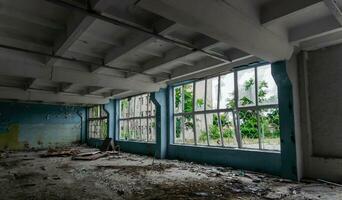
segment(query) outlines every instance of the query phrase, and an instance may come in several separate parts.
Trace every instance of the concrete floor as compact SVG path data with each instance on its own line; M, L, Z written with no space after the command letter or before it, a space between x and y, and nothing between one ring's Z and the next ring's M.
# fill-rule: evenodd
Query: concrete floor
M314 182L306 183L297 183L271 176L227 168L201 165L173 160L154 160L150 157L124 153L91 161L75 161L68 157L59 157L43 158L39 156L45 151L36 152L16 152L2 153L0 160L0 199L17 200L66 199L70 200L105 199L330 199L342 199L342 188ZM94 151L94 149L83 147L76 147L82 152Z

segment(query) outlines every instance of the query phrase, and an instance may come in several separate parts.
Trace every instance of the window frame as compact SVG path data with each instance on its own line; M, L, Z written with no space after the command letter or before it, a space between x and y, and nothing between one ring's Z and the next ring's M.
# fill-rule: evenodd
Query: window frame
M154 132L155 136L154 135L154 140L149 140L149 123L152 122L156 123L156 112L156 108L153 101L151 99L151 93L142 93L144 94L133 95L135 96L130 96L125 98L119 99L118 106L118 121L117 119L118 125L118 141L127 142L149 143L155 144L156 142L156 124L154 126L154 131L151 132L153 133ZM128 117L121 117L121 101L127 99L129 101L130 98L135 98L135 99L140 96L141 97L145 96L143 95L148 95L147 99L146 104L140 104L146 106L146 110L147 114L146 116L142 116L136 117L138 116L133 116L133 117L128 114ZM126 121L128 129L129 131L130 125L129 121L139 120L139 125L140 129L139 131L141 136L142 134L142 130L141 128L143 119L146 119L146 125L147 127L146 132L147 130L146 136L146 140L138 139L133 140L131 139L123 139L119 136L121 136L121 122ZM149 100L154 107L154 114L152 111L150 117L148 114L150 111ZM129 114L130 110L130 104L129 102L128 105L127 111ZM134 111L136 108L136 102L135 100L134 103ZM151 136L151 139L153 139L153 136ZM135 110L134 113L135 115Z
M93 105L95 106L88 107L87 110L87 125L88 123L87 130L87 137L88 139L92 139L105 140L107 138L109 138L109 112L105 109L104 105ZM91 121L104 121L102 120L107 120L106 132L107 134L106 138L100 138L92 137L93 134L90 133L90 129ZM100 117L89 117L90 115L90 109L96 108L94 107L99 107L100 109ZM102 116L103 111L105 112L107 116Z
M172 120L170 123L172 127L170 145L180 145L204 147L215 147L245 150L267 151L276 152L280 152L281 150L266 149L262 147L263 143L261 137L262 133L260 129L260 111L267 109L279 109L279 102L277 98L277 103L272 103L264 105L259 105L258 92L258 68L269 65L271 64L267 63L259 63L255 65L245 66L234 69L230 72L217 74L218 75L209 76L199 79L191 81L187 81L182 83L175 84L171 87L172 99ZM259 136L258 139L259 144L259 148L254 148L244 147L242 143L242 138L240 130L240 119L239 112L249 110L256 112L257 117L258 131ZM255 105L249 106L239 106L239 95L238 72L248 69L254 69L255 93ZM183 118L188 115L192 116L193 123L194 143L190 144L185 143L183 138L183 143L175 143L176 138L175 131L176 133L176 128L174 124L176 117L181 117ZM175 106L175 87L182 87L182 96L184 96L184 86L192 83L193 91L193 100L192 105L193 107L192 112L184 112L184 108L183 108L182 112L176 113L174 112ZM220 108L221 82L221 77L231 73L233 73L234 77L234 108ZM233 117L234 129L236 137L238 147L225 146L223 136L222 126L220 118L221 113L231 113ZM221 145L219 146L214 146L209 144L209 135L207 118L207 114L215 114L219 117L218 121L219 131L220 129ZM207 110L207 80L215 78L216 77L218 78L217 105L216 109ZM206 145L197 144L196 121L196 115L203 115L205 120L204 121L207 134L207 140ZM204 106L203 110L196 111L195 103L196 95L196 83L201 81L205 81L204 88ZM184 99L182 99L182 108L184 105ZM278 98L279 92L277 87L277 96ZM184 133L184 128L183 126L181 131Z

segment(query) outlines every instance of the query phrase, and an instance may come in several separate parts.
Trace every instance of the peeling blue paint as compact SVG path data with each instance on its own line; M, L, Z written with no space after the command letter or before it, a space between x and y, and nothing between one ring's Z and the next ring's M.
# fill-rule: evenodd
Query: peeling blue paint
M85 130L83 125L85 119L85 109L82 107L35 104L14 103L2 102L0 105L0 132L6 132L10 126L14 124L19 127L18 140L20 148L24 147L24 146L32 148L45 148L53 146L59 146L70 145L71 143L80 142L82 133L84 134ZM84 117L82 120L80 116Z

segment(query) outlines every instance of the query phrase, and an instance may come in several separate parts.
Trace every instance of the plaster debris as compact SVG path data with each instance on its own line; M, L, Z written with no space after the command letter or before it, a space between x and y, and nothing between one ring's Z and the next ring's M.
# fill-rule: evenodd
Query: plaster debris
M39 157L44 151L30 152L9 152L9 157L0 159L0 195L2 199L11 200L20 200L33 199L38 200L49 199L96 200L123 199L133 200L140 199L235 199L245 200L256 199L276 199L295 200L299 199L314 200L321 200L342 199L342 188L313 181L305 183L299 183L273 176L241 170L237 170L227 167L216 167L172 160L155 160L152 165L153 158L125 153L115 154L111 160L109 156L87 161L73 160L69 157ZM77 154L91 156L100 154L97 149L93 149L81 147L75 147L74 149L81 153Z

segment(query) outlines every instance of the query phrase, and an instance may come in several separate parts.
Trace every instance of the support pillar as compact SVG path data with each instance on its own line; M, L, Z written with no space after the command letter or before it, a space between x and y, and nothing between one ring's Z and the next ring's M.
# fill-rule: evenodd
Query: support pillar
M160 159L162 159L166 158L167 150L167 99L166 95L167 93L166 89L162 89L158 92L151 93L151 99L154 104L155 104L156 110L156 143L155 156Z
M287 73L286 68L286 61L279 61L272 64L272 74L278 88L279 115L280 115L281 151L281 175L286 178L297 180L296 148L295 133L294 121L293 102L292 85Z

